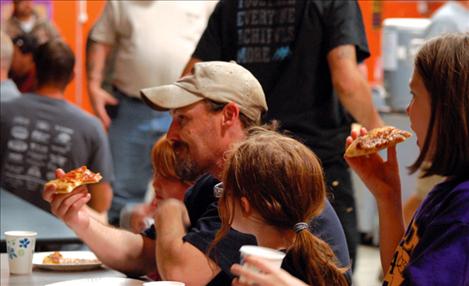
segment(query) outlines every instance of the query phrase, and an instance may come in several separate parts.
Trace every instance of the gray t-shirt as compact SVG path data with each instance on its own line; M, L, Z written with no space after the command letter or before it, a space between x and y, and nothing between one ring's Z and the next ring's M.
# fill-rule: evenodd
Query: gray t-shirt
M14 98L21 96L21 92L18 89L15 83L10 79L7 79L0 82L0 102L8 101Z
M7 102L2 102L0 120L1 128L0 147L1 145L0 164L1 186L10 191L41 207L48 209L46 203L39 197L46 181L55 178L55 170L60 167L66 171L85 165L92 171L101 173L104 182L111 182L114 178L112 167L112 162L108 140L104 130L98 119L63 100L29 93Z

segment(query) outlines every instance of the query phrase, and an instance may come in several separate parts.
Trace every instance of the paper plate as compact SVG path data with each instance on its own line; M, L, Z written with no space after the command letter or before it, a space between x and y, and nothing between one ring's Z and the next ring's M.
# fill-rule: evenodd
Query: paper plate
M54 252L44 252L34 253L33 258L33 265L38 268L59 271L78 271L89 270L93 269L100 268L102 264L97 258L93 252L87 251L60 251L64 258L80 259L93 260L97 261L89 261L73 263L61 264L44 264L43 259Z

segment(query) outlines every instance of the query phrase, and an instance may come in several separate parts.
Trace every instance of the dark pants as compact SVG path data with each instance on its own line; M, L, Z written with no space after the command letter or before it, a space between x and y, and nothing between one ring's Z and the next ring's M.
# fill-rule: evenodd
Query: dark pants
M325 174L326 176L326 181L329 191L329 199L340 220L344 230L347 242L349 253L352 263L352 269L353 269L356 261L357 245L358 247L359 235L357 225L357 220L355 202L353 186L350 171L347 164L343 161L332 164L324 165Z

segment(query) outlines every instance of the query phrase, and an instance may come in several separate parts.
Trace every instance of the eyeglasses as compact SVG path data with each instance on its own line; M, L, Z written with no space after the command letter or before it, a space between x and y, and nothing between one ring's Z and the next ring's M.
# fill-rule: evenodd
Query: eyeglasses
M221 198L223 196L224 190L223 182L219 182L221 183L217 183L213 188L213 193L215 198Z

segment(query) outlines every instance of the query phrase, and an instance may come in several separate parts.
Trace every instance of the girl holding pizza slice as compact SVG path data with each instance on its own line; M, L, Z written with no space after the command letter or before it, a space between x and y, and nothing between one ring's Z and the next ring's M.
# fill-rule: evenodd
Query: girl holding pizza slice
M414 173L426 160L432 163L424 171L423 176L438 175L448 177L445 181L435 186L415 214L409 226L405 232L402 212L400 180L395 145L389 147L386 162L376 153L367 156L345 157L349 164L361 178L374 196L378 206L380 226L380 248L382 267L386 274L382 285L469 285L469 99L469 33L447 35L427 41L416 55L414 73L410 81L410 89L413 97L407 109L420 151L419 157L409 169ZM257 273L250 269L235 265L232 269L236 275L244 275L260 286L307 286L283 270L274 268L262 259L249 258L249 262L264 273ZM358 132L353 132L347 140L347 147L355 139L366 134L367 130L363 129ZM247 286L235 279L233 286Z
M406 231L402 216L401 193L397 159L395 147L389 147L386 162L376 153L368 156L356 157L345 157L347 161L364 182L376 199L378 207L380 227L380 248L382 265L385 275L383 285L469 285L469 279L469 97L469 33L447 35L433 39L424 44L416 56L413 76L410 81L410 89L413 97L407 109L413 131L415 132L420 153L415 163L409 168L412 173L418 170L426 160L432 164L424 170L423 176L440 175L448 178L434 187L415 214ZM359 136L358 132L353 132L347 140L347 146ZM366 135L366 130L362 129L360 136Z

